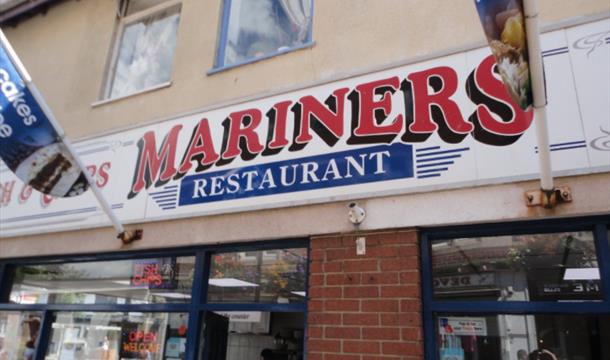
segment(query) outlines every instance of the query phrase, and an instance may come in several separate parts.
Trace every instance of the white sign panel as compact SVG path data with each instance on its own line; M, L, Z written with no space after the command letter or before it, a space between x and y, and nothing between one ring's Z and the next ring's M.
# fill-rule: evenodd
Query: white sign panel
M475 336L487 336L486 318L466 317L441 317L438 319L439 323L439 335Z
M449 56L169 120L161 123L77 143L80 154L122 221L130 223L379 196L538 178L538 158L532 112L523 112L508 95L494 67L495 62L487 47ZM549 97L549 119L551 150L555 176L608 171L610 167L610 107L609 92L610 35L607 20L547 33L542 36ZM24 185L3 165L0 169L0 232L5 236L94 227L108 224L91 193L72 199L55 199L39 194Z

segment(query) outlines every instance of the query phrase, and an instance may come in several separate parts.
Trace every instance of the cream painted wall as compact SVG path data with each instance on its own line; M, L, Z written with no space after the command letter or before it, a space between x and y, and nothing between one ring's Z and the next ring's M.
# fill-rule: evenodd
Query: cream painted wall
M303 237L329 234L388 229L506 221L558 217L610 214L610 173L556 179L557 186L571 186L574 202L560 205L551 210L525 207L524 191L539 188L539 183L534 181L397 196L357 201L367 211L367 217L357 230L347 219L347 203L342 202L240 213L131 225L130 228L144 228L144 238L131 245L123 246L111 227L105 228L0 239L0 258L99 252L156 248ZM464 206L465 200L477 206Z
M184 0L175 56L171 87L93 107L99 96L116 25L115 0L98 0L76 1L70 0L51 7L46 14L36 16L4 30L44 94L68 134L74 139L155 120L179 113L285 88L322 82L333 77L420 57L426 57L450 49L484 44L484 39L472 0L437 1L423 0L334 0L314 1L313 38L316 46L211 75L205 74L213 65L222 4L221 0ZM567 19L610 11L610 3L605 0L541 0L542 25Z

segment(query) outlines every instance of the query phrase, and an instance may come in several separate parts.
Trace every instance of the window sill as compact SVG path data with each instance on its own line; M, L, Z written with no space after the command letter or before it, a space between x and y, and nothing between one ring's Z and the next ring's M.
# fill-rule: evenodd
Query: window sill
M273 53L269 54L259 57L250 59L240 62L224 66L213 68L207 71L206 75L211 75L228 70L250 64L265 60L288 53L313 47L316 43L313 41L294 47Z
M169 87L173 84L170 80L169 82L166 82L131 93L121 96L97 101L92 103L91 106L93 108L107 104L123 100L132 97L140 95L158 90Z

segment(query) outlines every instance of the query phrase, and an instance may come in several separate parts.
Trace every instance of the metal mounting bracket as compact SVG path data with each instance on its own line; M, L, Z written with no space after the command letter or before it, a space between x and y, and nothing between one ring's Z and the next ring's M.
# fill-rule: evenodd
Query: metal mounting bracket
M121 239L122 243L126 245L132 243L132 242L137 240L141 240L143 235L143 229L137 229L135 230L128 230L118 234L117 238Z
M570 187L566 186L558 187L551 190L544 190L542 189L526 191L525 195L526 199L526 205L530 207L540 206L550 210L559 204L568 202L572 202L572 195Z

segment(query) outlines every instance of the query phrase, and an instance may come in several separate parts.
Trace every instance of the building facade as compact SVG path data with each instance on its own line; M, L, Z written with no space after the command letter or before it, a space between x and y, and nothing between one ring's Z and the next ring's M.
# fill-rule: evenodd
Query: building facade
M569 200L554 207L527 206L527 191L539 189L538 152L532 111L522 112L501 86L472 1L171 0L0 1L1 27L116 213L128 229L143 229L142 240L122 244L90 192L74 198L54 199L27 188L2 164L0 168L0 359L306 359L313 360L434 359L526 359L531 355L552 353L557 359L610 359L610 5L605 1L539 1L548 99L549 133L555 182Z

